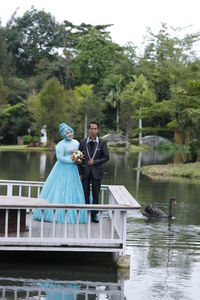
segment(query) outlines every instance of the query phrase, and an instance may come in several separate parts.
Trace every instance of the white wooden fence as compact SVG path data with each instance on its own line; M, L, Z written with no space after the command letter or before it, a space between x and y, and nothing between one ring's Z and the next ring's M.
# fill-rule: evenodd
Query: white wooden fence
M126 248L126 221L128 209L139 209L140 205L131 195L124 186L110 186L102 185L100 198L102 203L98 205L52 205L45 201L39 198L41 189L44 183L40 182L17 181L5 180L0 180L0 213L1 215L0 250L47 251L79 251L102 252L121 252L124 256ZM62 225L55 222L55 212L59 209L65 210L65 221ZM16 212L16 230L9 231L9 217L11 210ZM76 224L68 224L67 220L67 216L69 209L75 209L77 218ZM88 210L88 224L79 224L79 214L80 210ZM44 209L53 209L53 222L51 223L44 221ZM99 210L99 223L91 223L91 210ZM37 208L41 208L41 222L33 220L33 210ZM25 231L22 227L22 221L25 222Z

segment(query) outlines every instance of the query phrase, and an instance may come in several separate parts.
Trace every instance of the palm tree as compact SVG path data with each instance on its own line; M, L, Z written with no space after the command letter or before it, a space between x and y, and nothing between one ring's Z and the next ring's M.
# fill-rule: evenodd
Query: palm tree
M106 87L108 92L106 97L105 100L108 103L115 109L116 109L116 131L119 132L119 119L120 101L120 95L122 91L123 86L122 81L123 81L123 77L121 75L115 74L111 74L109 78L105 79L105 87Z
M84 110L84 137L87 137L87 132L88 114L88 102L93 93L92 89L93 87L93 85L82 84L82 85L75 88L75 94L77 98L82 106Z
M134 103L138 111L139 115L139 125L138 123L139 131L139 144L142 144L142 123L141 108L147 106L148 106L155 100L155 96L154 94L149 88L147 79L141 74L137 77L135 74L133 77L134 81L133 83Z

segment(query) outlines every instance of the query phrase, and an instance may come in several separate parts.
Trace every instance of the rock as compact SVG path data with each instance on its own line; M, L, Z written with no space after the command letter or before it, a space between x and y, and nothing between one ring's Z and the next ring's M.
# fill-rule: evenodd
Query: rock
M148 135L150 136L146 136L142 138L142 144L146 144L151 146L155 148L162 142L170 144L172 143L171 141L167 139L160 136L152 135Z
M125 136L122 134L107 134L102 137L102 139L104 139L106 141L108 146L119 147L117 146L125 147L126 145ZM129 141L128 144L130 144Z

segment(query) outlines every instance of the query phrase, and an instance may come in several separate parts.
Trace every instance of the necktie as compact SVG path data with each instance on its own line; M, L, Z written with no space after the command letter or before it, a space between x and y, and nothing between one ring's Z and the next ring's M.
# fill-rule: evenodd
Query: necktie
M95 142L94 141L90 141L90 156L92 157L94 153L94 148Z

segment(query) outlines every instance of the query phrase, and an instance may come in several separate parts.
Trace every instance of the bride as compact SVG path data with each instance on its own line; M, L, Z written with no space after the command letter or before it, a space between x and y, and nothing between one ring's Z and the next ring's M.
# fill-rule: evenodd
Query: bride
M79 142L73 138L74 136L74 132L72 128L64 123L59 124L59 130L63 140L59 142L56 146L56 153L57 161L54 166L49 175L41 191L40 198L48 200L50 204L85 204L84 193L77 166L72 159L72 153L77 150L79 146ZM55 221L58 223L65 223L65 211L62 209L56 209L55 216ZM76 223L76 210L71 209L67 211L67 223ZM53 222L53 209L44 209L44 221ZM87 210L79 210L79 223L87 223L88 219ZM41 220L41 209L35 209L32 217L36 220Z

